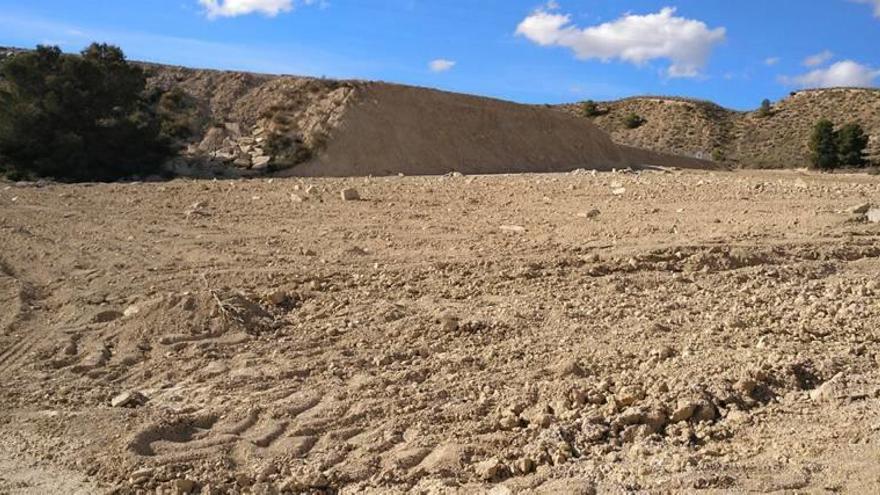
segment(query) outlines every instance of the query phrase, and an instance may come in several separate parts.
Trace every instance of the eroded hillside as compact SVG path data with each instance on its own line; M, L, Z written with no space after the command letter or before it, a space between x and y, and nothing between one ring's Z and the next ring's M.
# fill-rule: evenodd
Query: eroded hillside
M880 158L880 91L871 89L836 88L797 92L773 105L770 115L763 116L758 112L736 112L705 101L666 97L636 97L599 104L600 115L592 118L595 124L609 133L616 142L652 150L730 162L743 167L802 167L809 163L808 140L813 127L818 120L827 118L839 125L851 122L860 123L871 137L868 155L874 159ZM635 114L646 119L645 125L629 130L624 124L625 116ZM579 105L563 105L563 109L577 115L581 114Z

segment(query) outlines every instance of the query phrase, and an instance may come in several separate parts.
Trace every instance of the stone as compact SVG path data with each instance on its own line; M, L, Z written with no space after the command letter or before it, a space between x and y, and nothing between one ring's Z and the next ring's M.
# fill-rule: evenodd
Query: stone
M576 359L570 358L569 359L565 359L558 363L554 368L554 372L558 377L563 378L571 376L574 377L582 377L587 375Z
M124 392L118 395L111 400L111 407L134 408L142 406L148 401L148 398L139 392L135 391L131 391L127 392Z
M474 468L478 477L485 481L490 481L497 480L505 476L508 472L508 468L497 458L492 458L476 464Z
M293 192L290 196L291 201L298 203L300 203L305 202L307 198L299 195Z
M535 462L530 458L525 457L514 461L513 466L513 471L517 474L521 475L525 475L530 473L534 471L535 467Z
M866 217L869 222L876 223L880 223L880 208L872 208L866 212Z
M849 212L855 214L866 214L871 208L871 204L869 203L864 203L853 207L849 209Z
M443 331L448 332L453 332L458 330L460 325L460 318L454 315L448 314L440 315L439 322Z
M280 306L289 300L289 296L287 292L281 289L274 291L268 295L267 300L272 304L276 306Z
M361 199L359 193L356 189L352 188L343 189L340 193L341 199L344 201L356 201Z
M644 398L645 394L642 389L634 386L627 386L621 388L616 395L617 402L624 406L629 406Z
M195 493L196 487L196 482L188 479L178 479L173 482L173 485L176 493L182 495Z
M512 233L525 233L526 231L525 227L520 226L516 225L503 225L498 228L502 231Z
M620 188L615 188L611 191L613 195L618 196L620 196L626 193L626 188L622 187L618 187Z
M100 312L93 317L92 321L95 323L105 323L113 321L125 315L123 313L118 311L112 310L108 310Z
M668 419L666 413L660 410L655 409L649 411L643 415L641 422L649 427L651 433L656 433L662 430L666 424Z
M838 373L838 374L811 391L809 393L811 401L818 402L833 402L846 397L846 386L843 373Z
M262 170L267 168L271 160L271 157L263 155L258 155L253 158L252 163L252 168L258 170Z
M693 415L698 406L695 402L687 401L680 401L678 405L671 415L670 420L675 423L689 420Z
M667 346L661 346L651 350L651 355L659 360L663 360L671 358L675 355L675 351L671 347Z
M693 415L693 419L699 422L707 422L715 420L717 417L717 410L714 405L706 401L701 401L695 410Z
M632 425L636 424L641 423L643 419L643 415L642 410L636 407L630 407L622 412L617 418L620 423L624 425Z

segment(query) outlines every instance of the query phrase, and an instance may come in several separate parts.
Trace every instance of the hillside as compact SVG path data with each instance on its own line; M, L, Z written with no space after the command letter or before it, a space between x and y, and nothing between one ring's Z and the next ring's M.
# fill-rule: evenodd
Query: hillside
M678 98L649 96L629 98L598 104L603 114L592 119L595 124L610 134L615 142L653 150L722 160L744 167L803 167L809 162L808 140L814 124L822 118L827 118L839 125L849 122L856 122L862 125L871 137L868 153L875 159L880 158L880 91L871 89L835 88L829 89L799 91L773 105L771 116L763 117L756 112L742 112L726 109L710 102ZM632 112L645 118L647 122L639 128L627 129L623 124L624 117ZM567 111L580 116L579 105L560 106Z
M715 165L705 161L618 146L592 122L543 107L429 89L377 82L331 80L190 69L146 64L151 88L157 96L159 110L170 114L181 129L182 156L174 162L175 170L193 174L206 167L226 173L257 174L276 172L285 175L314 176L385 175L433 175L455 171L471 174L568 171L579 168L606 170L650 165L708 169Z

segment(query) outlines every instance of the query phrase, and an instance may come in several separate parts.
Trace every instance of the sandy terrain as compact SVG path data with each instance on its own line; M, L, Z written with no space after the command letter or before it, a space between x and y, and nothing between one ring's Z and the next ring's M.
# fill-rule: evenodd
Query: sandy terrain
M880 201L880 177L758 172L646 172L553 175L194 181L143 184L0 186L0 493L195 493L463 493L880 492L880 224L859 221L849 208ZM342 202L338 192L356 186L363 200Z

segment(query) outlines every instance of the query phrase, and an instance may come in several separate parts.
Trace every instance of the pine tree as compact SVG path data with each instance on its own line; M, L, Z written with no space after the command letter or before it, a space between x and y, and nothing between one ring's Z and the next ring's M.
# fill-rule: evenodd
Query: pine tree
M866 165L865 154L869 139L860 125L852 123L842 127L838 133L837 140L837 144L840 166L861 167Z
M771 103L768 99L764 99L762 102L757 114L761 117L769 117L772 113L772 108Z
M823 119L818 122L815 126L811 136L809 145L812 155L812 162L815 167L825 170L829 170L838 166L838 159L837 134L834 130L834 126L831 121Z
M78 55L63 54L59 48L40 46L34 51L18 53L0 62L0 162L1 172L21 177L34 176L50 177L61 180L112 180L128 176L156 173L168 150L159 136L160 128L159 121L143 99L147 79L140 68L127 62L122 51L116 47L104 44L92 44Z

